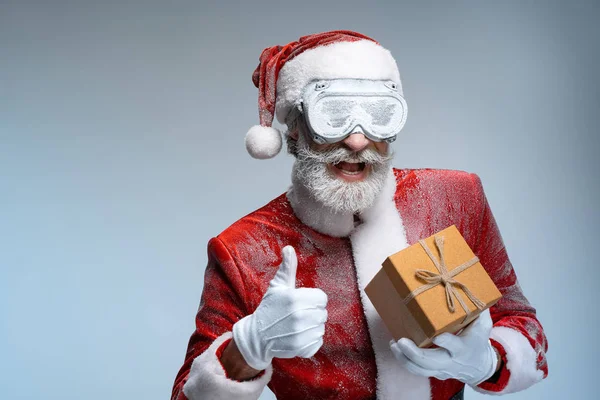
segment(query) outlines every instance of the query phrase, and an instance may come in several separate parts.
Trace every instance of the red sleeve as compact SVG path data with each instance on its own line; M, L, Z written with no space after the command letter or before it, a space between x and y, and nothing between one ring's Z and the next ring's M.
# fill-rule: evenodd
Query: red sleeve
M475 184L475 190L482 206L479 237L474 251L502 294L502 298L489 310L494 323L491 338L492 345L497 349L502 357L502 367L493 377L481 383L477 388L490 392L515 392L526 388L547 376L548 370L546 354L548 347L547 340L542 327L536 316L536 311L523 294L512 265L508 257L501 235L484 192L480 178L475 174L471 174Z
M222 364L220 360L223 353L225 349L231 341L233 339L228 339L222 343L218 348L216 351L216 356L221 366L222 367L226 377L230 379L233 379L239 382L245 382L249 380L255 380L261 377L265 374L265 370L260 371L256 376L250 379L243 381L238 380L228 375L223 364Z
M229 252L221 240L213 237L208 244L208 262L204 278L204 286L198 311L195 319L196 327L189 341L184 363L176 376L172 393L171 400L182 400L186 398L183 392L183 387L187 380L193 360L208 348L215 339L224 333L232 330L233 324L246 315L245 298L246 289L244 284L244 280L239 271Z

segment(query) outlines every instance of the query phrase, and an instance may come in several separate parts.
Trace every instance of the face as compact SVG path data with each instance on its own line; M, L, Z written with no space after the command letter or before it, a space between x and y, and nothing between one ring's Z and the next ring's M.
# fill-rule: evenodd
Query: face
M383 187L391 162L392 156L387 142L374 142L361 133L355 133L340 142L329 144L318 144L311 140L306 126L302 122L291 139L297 138L296 149L296 161L294 165L293 176L294 181L304 186L317 201L337 212L360 212L372 205Z

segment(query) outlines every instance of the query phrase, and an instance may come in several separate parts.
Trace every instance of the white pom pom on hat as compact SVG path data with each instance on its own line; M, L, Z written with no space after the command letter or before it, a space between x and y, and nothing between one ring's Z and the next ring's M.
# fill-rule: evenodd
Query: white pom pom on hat
M402 90L399 72L395 61L388 50L384 48L372 38L356 32L344 30L337 30L300 37L298 41L282 46L277 45L264 49L259 59L259 63L252 76L253 83L259 89L258 100L260 125L253 126L246 134L245 141L247 150L252 157L259 159L270 159L280 152L282 145L281 133L271 126L276 112L278 121L283 123L291 109L299 103L303 88L313 80L326 79L346 78L391 80L397 83L401 94Z
M252 126L247 133L245 139L246 148L248 152L253 158L260 159L269 159L274 157L280 152L282 145L282 140L280 131L275 128L260 125Z

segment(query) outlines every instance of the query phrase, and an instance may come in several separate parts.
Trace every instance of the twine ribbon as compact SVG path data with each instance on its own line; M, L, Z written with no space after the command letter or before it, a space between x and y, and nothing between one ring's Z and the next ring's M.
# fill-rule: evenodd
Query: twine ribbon
M417 269L414 276L428 283L414 290L402 301L407 304L417 296L422 293L440 284L445 287L446 299L450 312L455 313L455 308L454 297L466 312L465 321L471 313L460 293L455 287L461 288L474 305L479 309L484 309L485 304L472 293L466 285L454 279L455 276L467 269L479 261L478 257L476 256L453 269L451 272L448 272L443 250L444 236L435 236L434 240L440 254L439 262L422 238L419 242L440 273L439 274L425 269Z

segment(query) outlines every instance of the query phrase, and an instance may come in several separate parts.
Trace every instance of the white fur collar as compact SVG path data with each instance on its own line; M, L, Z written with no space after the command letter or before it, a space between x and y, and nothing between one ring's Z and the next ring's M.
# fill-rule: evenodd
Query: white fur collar
M373 206L361 214L362 224L354 228L353 215L335 213L316 203L300 185L293 185L288 192L287 196L295 213L303 223L322 233L338 237L350 236L357 275L358 286L374 350L377 368L377 399L417 400L430 398L430 384L428 378L414 375L404 368L394 357L389 346L391 335L364 291L365 287L380 269L384 259L408 246L402 219L395 205L394 196L396 189L396 181L392 169L390 168L385 185Z

